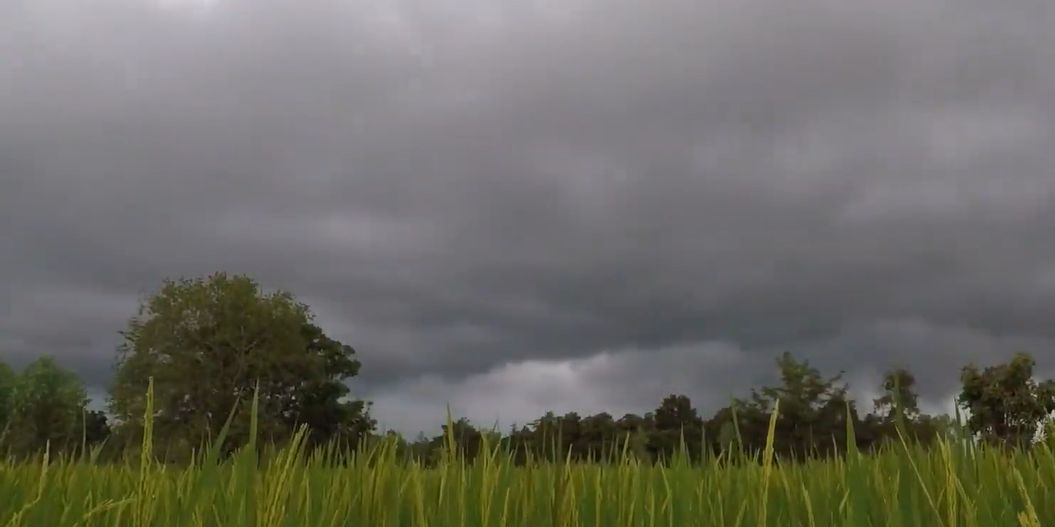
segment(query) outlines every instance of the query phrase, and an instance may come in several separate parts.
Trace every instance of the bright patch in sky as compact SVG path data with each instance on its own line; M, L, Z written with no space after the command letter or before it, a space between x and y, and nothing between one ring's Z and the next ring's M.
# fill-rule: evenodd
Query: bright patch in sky
M176 10L176 9L187 10L198 12L207 10L215 5L218 0L154 0L161 8Z

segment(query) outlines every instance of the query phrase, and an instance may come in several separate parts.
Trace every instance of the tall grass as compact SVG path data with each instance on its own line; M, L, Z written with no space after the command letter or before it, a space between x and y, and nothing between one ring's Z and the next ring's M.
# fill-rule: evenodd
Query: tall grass
M391 440L360 449L350 456L338 456L335 447L306 451L303 431L281 449L267 449L259 456L255 443L222 461L216 449L204 449L190 466L177 468L152 462L149 410L141 458L118 465L97 463L92 454L52 458L46 453L34 462L0 462L0 526L62 527L67 526L391 526L559 526L563 527L658 526L1006 526L1033 527L1055 525L1055 456L1047 446L1027 451L1010 451L946 439L927 449L905 440L868 455L852 450L843 458L782 464L773 454L772 418L767 449L752 456L714 457L693 465L683 453L665 465L644 464L625 452L610 464L529 462L525 467L513 464L514 454L491 444L470 463L450 449L439 466L429 467L401 461Z

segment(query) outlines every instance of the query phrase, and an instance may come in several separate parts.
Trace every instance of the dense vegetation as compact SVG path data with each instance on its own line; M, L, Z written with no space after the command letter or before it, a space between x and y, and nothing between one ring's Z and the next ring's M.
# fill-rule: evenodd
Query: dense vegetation
M958 404L967 418L924 415L919 408L915 377L905 369L893 369L883 377L880 397L861 409L838 374L830 378L788 353L778 358L779 384L760 388L703 418L685 395L672 394L646 415L547 415L510 431L481 430L465 419L451 419L436 436L409 441L395 433L377 433L366 402L349 400L347 382L360 371L354 349L328 337L314 323L310 309L285 292L265 293L248 277L217 274L205 278L165 282L123 330L107 412L90 411L83 382L46 356L17 372L0 363L0 525L906 525L1044 525L1055 522L1055 423L1055 381L1036 381L1033 358L1021 353L1004 365L963 367Z
M1043 444L1029 450L941 437L928 448L901 438L866 456L851 446L844 457L780 464L773 447L779 412L769 420L765 449L752 455L739 451L690 463L684 447L666 464L646 464L623 450L601 463L527 461L523 466L514 462L515 452L483 442L481 454L471 461L456 454L455 438L448 432L442 458L433 468L399 459L391 439L343 453L330 445L306 452L303 433L296 433L282 449L264 448L263 456L257 456L256 421L251 418L248 444L221 462L219 448L206 449L188 466L174 469L152 462L153 429L147 416L141 458L120 464L99 464L92 458L49 460L47 453L35 463L0 464L0 521L6 525L49 526L336 526L349 525L406 526L778 526L1040 526L1055 523L1055 450ZM152 412L152 397L147 397L146 416ZM227 429L219 431L221 445Z

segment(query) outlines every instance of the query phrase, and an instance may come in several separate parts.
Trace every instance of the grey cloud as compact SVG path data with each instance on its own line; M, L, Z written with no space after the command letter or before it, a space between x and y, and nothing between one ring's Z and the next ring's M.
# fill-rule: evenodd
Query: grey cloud
M761 358L719 341L652 350L620 350L567 360L531 360L506 364L489 371L455 380L431 374L404 380L373 393L381 427L395 429L409 435L422 431L433 434L443 423L449 406L452 417L467 417L475 423L487 427L497 424L501 428L526 424L548 411L587 414L607 412L618 418L625 413L644 413L650 411L669 393L686 393L693 396L695 405L712 410L727 403L742 382L761 379Z
M55 352L100 385L112 357L114 334L162 277L226 270L251 273L268 286L289 289L314 305L326 329L361 350L365 392L392 397L393 389L429 375L457 382L516 364L584 360L604 350L636 350L643 355L722 341L763 362L783 346L859 372L879 368L896 352L927 378L939 378L963 358L996 359L1012 344L1029 342L1038 356L1048 354L1055 300L1055 244L1047 232L1054 219L1055 53L1051 10L1042 2L893 1L874 6L827 1L517 2L327 1L202 2L109 0L94 6L63 0L0 2L0 238L3 242L0 329L5 358ZM942 348L885 321L916 320L922 327L961 328L982 344ZM731 385L716 384L698 396L724 398ZM951 385L938 383L930 394L939 398Z
M504 364L485 372L456 378L427 374L368 391L376 405L381 427L413 436L420 432L435 434L443 423L449 406L453 418L465 417L483 427L527 424L547 411L589 413L608 412L617 418L626 413L642 414L654 410L666 394L687 394L705 419L736 397L749 397L751 387L778 385L780 377L774 359L783 349L746 349L724 342L715 341L661 348L612 350L586 357L556 360L530 360ZM924 412L950 412L958 387L959 368L973 363L981 367L1009 359L1012 352L1050 349L1055 341L996 337L964 327L936 326L914 318L849 325L835 336L801 345L795 354L818 368L825 378L841 374L860 410L870 412L885 370L905 365L914 367ZM1038 376L1049 378L1055 374L1055 360L1049 355L1038 354Z

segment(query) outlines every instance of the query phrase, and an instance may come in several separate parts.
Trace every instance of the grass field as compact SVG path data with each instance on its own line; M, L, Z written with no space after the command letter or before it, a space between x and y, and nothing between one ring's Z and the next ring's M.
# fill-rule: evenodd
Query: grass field
M191 467L173 468L150 462L151 427L148 422L141 459L121 465L95 463L90 456L0 464L0 526L62 527L67 526L561 526L863 526L1055 526L1055 456L1047 447L1014 453L947 440L928 450L905 442L869 456L851 451L844 459L780 465L768 449L744 463L715 458L695 467L680 459L667 466L644 465L625 455L621 461L608 464L544 463L514 466L508 453L493 449L470 464L453 457L431 469L398 461L391 443L376 445L339 464L328 451L303 452L300 435L289 446L257 458L255 445L220 463L209 450Z

